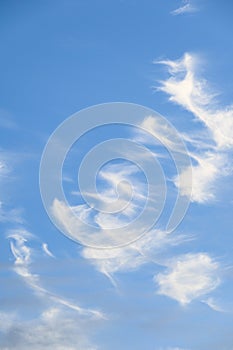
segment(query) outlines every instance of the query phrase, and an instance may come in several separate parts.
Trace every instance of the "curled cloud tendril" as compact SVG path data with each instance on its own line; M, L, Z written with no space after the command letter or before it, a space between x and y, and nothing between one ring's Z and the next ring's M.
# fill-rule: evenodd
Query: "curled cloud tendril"
M85 134L99 127L121 125L138 129L163 146L170 156L175 165L177 173L175 184L182 180L181 173L186 170L191 172L185 179L185 195L178 190L174 206L166 224L165 230L172 233L184 217L190 202L192 186L191 163L187 150L177 130L167 119L151 109L140 105L119 102L96 105L77 112L60 124L50 137L44 149L40 166L40 190L43 203L49 217L56 227L69 238L85 246L96 248L113 248L126 245L135 241L155 226L164 209L167 193L166 174L158 159L151 149L139 143L136 139L124 138L111 138L94 146L84 156L78 170L78 182L80 195L88 208L102 214L111 215L107 226L93 225L85 218L85 214L81 215L79 210L69 204L65 195L62 182L63 164L72 146ZM138 214L117 226L114 223L113 217L127 210L136 192L135 186L127 180L120 180L115 189L117 196L110 201L103 197L97 190L96 179L102 168L105 164L118 159L123 159L131 163L143 172L147 188L144 204Z

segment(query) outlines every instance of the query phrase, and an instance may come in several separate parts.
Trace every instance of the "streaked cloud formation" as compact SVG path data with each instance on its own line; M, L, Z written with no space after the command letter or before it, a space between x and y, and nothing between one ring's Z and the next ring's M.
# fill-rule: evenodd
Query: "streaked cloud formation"
M33 257L33 248L30 247L27 242L36 238L33 235L25 230L17 229L18 230L13 230L8 233L8 239L10 239L10 243L11 251L15 259L14 270L36 294L49 298L57 303L67 307L80 313L81 314L94 316L101 319L106 317L100 312L95 310L89 309L85 309L59 296L55 295L42 286L38 275L31 272L30 267ZM39 251L39 256L41 253ZM51 257L51 254L48 255Z
M229 152L232 146L231 130L233 121L231 107L219 108L215 101L216 94L212 92L206 81L197 74L199 60L197 56L187 53L180 59L175 61L165 60L159 62L168 68L170 76L167 80L162 81L159 89L169 95L169 99L193 114L200 123L201 134L183 134L184 141L189 145L189 152L193 162L192 168L183 169L180 180L174 177L174 184L179 188L184 196L190 190L188 180L192 171L193 180L192 187L192 202L204 203L214 200L217 184L222 178L230 173L229 162ZM137 242L119 250L115 249L111 251L100 251L90 248L84 248L82 253L84 257L91 260L98 270L106 275L115 285L114 274L120 271L126 272L135 269L139 269L142 265L152 261L165 267L165 271L155 276L154 280L158 286L158 293L176 300L182 305L186 305L196 299L203 301L211 308L216 311L223 311L215 301L213 297L207 297L203 300L203 296L207 296L221 284L220 271L220 264L213 259L208 253L190 253L166 260L156 259L156 249L161 250L169 245L180 244L182 240L180 240L155 230L151 232ZM160 126L154 125L154 121L149 117L144 122L152 134L157 132L165 145L175 148L166 130L162 131ZM136 138L147 142L141 135ZM154 260L150 257L153 250Z
M93 345L91 339L93 331L97 323L105 319L105 315L99 311L90 309L86 309L64 298L54 294L41 285L40 275L31 272L31 265L36 258L42 259L43 255L41 250L30 247L32 242L38 239L33 235L22 228L9 231L7 236L10 242L11 251L15 259L12 269L34 293L38 303L34 308L35 315L33 315L29 318L22 315L16 311L10 313L0 312L0 347L3 349L17 349L21 350L28 349L34 349L51 348L60 350L65 349L71 350L79 348L85 350L94 350L98 348ZM43 243L42 246L48 254L49 258L54 257L48 250L47 244ZM26 301L30 302L30 298Z
M173 247L186 241L188 237L184 237L177 235L173 235L157 230L152 230L136 242L124 247L107 250L101 250L85 247L82 252L83 257L90 260L93 265L102 273L109 277L112 283L116 285L114 281L114 274L118 272L129 272L138 269L145 264L153 262L159 265L164 265L164 260L161 256L161 252L168 247Z
M231 133L233 125L233 109L231 105L223 108L218 107L214 97L216 97L216 93L211 90L206 80L198 76L198 68L200 64L200 60L197 55L187 53L186 52L182 58L174 61L168 60L164 60L157 62L166 66L171 76L167 80L161 81L161 85L160 90L166 93L170 96L169 100L181 106L194 115L198 120L204 124L215 142L219 150L229 149L233 146L233 141Z
M169 100L177 104L193 114L196 120L198 120L204 128L204 133L201 139L200 134L196 140L194 135L183 135L189 145L195 149L189 152L193 160L192 172L193 176L192 193L192 201L202 203L206 202L215 198L216 181L226 175L232 170L232 166L229 160L228 152L232 150L233 144L232 132L233 128L233 108L230 106L223 108L218 107L215 98L216 94L209 88L207 81L199 77L198 72L199 60L197 56L187 53L181 59L173 61L169 60L165 60L157 62L166 66L170 75L168 79L161 81L159 89L169 95ZM185 169L181 177L182 181L175 180L175 184L179 187L185 196L187 189L187 180L189 176L189 169Z
M233 28L231 1L172 0L128 1L52 1L39 2L33 6L27 1L16 8L14 1L5 1L1 9L1 62L0 126L0 350L11 350L232 350L233 294L232 220L233 204L233 123L232 76L233 48L231 44ZM43 150L55 134L53 146L44 171L44 197L40 192L38 173ZM128 102L133 107L124 112L110 104L105 115L102 106L111 101ZM76 122L57 134L57 130L75 115ZM143 211L147 213L139 225L137 218ZM176 202L184 204L178 207L177 215L173 215ZM151 65L152 58L158 58L160 65ZM98 112L95 117L91 109L99 104ZM44 198L48 200L48 207L44 206ZM159 87L153 91L153 84Z
M193 164L188 167L183 166L180 178L174 175L172 182L181 192L182 196L188 196L192 189L192 202L207 203L214 200L218 181L229 173L228 158L228 153L232 146L232 139L229 132L232 121L230 108L216 108L215 95L210 89L206 81L198 75L199 58L187 52L182 58L174 61L168 60L157 62L166 66L170 75L168 79L161 81L159 90L169 95L169 100L191 113L199 123L201 132L197 135L191 132L181 134L189 149L189 153ZM82 256L90 261L95 268L109 278L113 285L117 286L115 275L120 272L129 272L133 270L139 270L144 264L152 263L165 269L153 278L158 288L157 293L164 295L177 301L182 305L188 304L195 300L203 301L213 309L220 312L220 309L209 294L215 290L221 283L220 274L220 265L207 252L182 254L172 258L172 252L162 259L161 253L171 247L183 243L190 238L176 234L170 235L163 230L153 229L137 241L125 247L107 250L100 250L88 247L83 247ZM101 194L103 201L107 203L113 199L116 194L116 186L124 180L134 185L137 202L134 201L128 209L127 214L128 219L132 219L138 208L146 197L142 178L139 182L136 177L137 173L136 167L123 164L108 165L100 174L101 178L108 184L104 186ZM85 205L79 205L72 208L86 223L98 225L101 229L105 229L113 225L120 226L125 223L125 218L118 215L114 216L102 213L91 214L92 209ZM154 118L148 116L140 125L169 149L173 149L178 154L184 150L176 147L177 143L169 132L168 128L156 122ZM77 230L79 226L67 216L65 204L54 201L54 214L68 227L72 225ZM157 143L149 135L148 140L144 135L136 134L135 139L153 147ZM123 206L127 204L129 192L126 185L122 184L122 193L128 194L125 203L123 198ZM92 193L88 193L89 198L93 198ZM192 173L192 185L189 181ZM162 158L167 156L159 154Z
M197 9L192 2L192 0L183 0L183 5L180 7L176 9L171 12L172 15L180 15L190 13L196 12L197 10Z

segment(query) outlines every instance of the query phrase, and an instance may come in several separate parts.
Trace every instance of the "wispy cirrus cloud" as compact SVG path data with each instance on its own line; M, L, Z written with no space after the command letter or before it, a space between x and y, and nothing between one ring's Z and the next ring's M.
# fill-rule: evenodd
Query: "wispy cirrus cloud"
M182 163L180 178L174 177L173 181L184 197L190 193L190 173L193 172L192 197L193 202L203 203L215 199L216 181L228 172L228 153L232 146L232 140L228 129L231 125L230 108L216 108L215 95L209 88L207 82L198 76L197 70L198 64L198 58L190 54L186 54L180 59L175 61L167 60L158 62L166 66L170 75L168 79L162 81L159 89L169 95L169 99L194 115L200 124L201 132L198 136L189 132L181 135L190 147L189 154L192 160L192 167ZM115 275L120 272L127 272L138 269L145 264L151 262L166 268L165 272L157 274L154 279L158 286L158 293L176 300L182 305L189 304L193 300L203 301L203 297L207 296L206 303L213 309L217 310L209 296L221 283L219 276L220 265L206 253L180 255L173 259L161 258L161 253L163 249L182 242L181 236L176 235L172 236L162 231L152 230L137 241L121 248L107 249L96 249L85 246L82 250L82 256L90 262L99 271L107 276L116 287ZM103 212L93 212L94 205L89 207L85 203L70 207L75 214L86 224L94 224L108 236L108 226L117 228L126 222L122 217L107 215L104 211L117 196L116 186L121 184L121 205L125 206L131 195L129 187L122 181L126 180L135 184L137 202L134 201L134 205L128 213L127 218L131 219L137 205L141 206L141 200L146 198L140 182L135 182L137 171L134 165L125 166L117 164L108 166L100 171L100 178L106 182L107 186L103 184L99 193L86 193L89 203L100 197L107 207L102 206ZM71 217L66 203L56 200L53 204L53 212L56 217L66 228L68 232L77 232L76 239L82 242L82 238L92 233L91 226L85 225ZM166 124L162 125L156 122L154 118L147 116L140 126L149 131L151 135L159 140L166 148L174 150L180 156L186 149L179 146ZM129 237L133 233L129 231ZM117 234L121 234L120 229Z
M46 254L50 257L55 258L54 254L51 252L49 248L47 243L42 243L42 249L45 253Z
M30 317L19 311L21 307L19 303L16 311L5 312L0 309L0 348L5 349L12 350L17 348L18 350L50 348L61 350L65 349L72 350L79 348L85 350L97 350L98 348L91 339L95 332L96 326L107 318L101 311L90 308L84 308L64 297L54 294L42 285L41 278L39 274L32 271L32 265L38 258L39 260L54 258L46 243L40 243L37 237L26 230L22 227L17 229L9 230L7 235L14 260L11 270L17 274L25 284L33 293L27 294L27 303L33 302L33 307L30 311ZM43 255L43 251L47 254L47 258ZM35 303L35 298L39 302Z
M22 214L22 209L14 209L16 208L10 209L5 207L4 203L0 201L0 222L5 223L12 223L23 224L24 222L24 220Z
M146 204L149 211L153 217L157 217L160 209L163 198L160 194L156 185L148 184L147 180L138 166L123 161L116 164L109 164L102 169L98 175L101 181L101 185L97 182L98 192L83 191L76 193L79 197L81 193L87 202L85 204L81 203L69 206L63 201L56 199L53 201L52 210L53 215L57 222L62 225L70 237L84 244L95 246L109 246L109 242L113 246L125 244L125 235L128 224L133 223L142 212ZM136 239L146 223L144 219L127 231L127 243ZM148 195L148 188L150 186L150 195ZM118 229L117 233L112 231Z
M32 272L31 271L30 267L33 261L33 255L37 254L41 255L41 251L36 253L33 248L29 246L28 242L34 240L35 238L33 235L24 229L15 229L10 231L9 231L7 236L10 242L11 251L15 259L13 269L35 293L41 297L49 298L53 302L57 304L62 305L72 310L76 311L82 315L86 315L102 319L105 318L104 314L97 310L87 309L83 308L75 303L74 303L59 296L54 294L41 285L40 276ZM51 254L48 255L51 257Z
M233 125L233 107L229 106L222 108L218 107L217 102L213 99L216 97L216 93L211 90L208 83L205 79L199 77L198 72L198 67L200 63L200 60L196 54L185 53L181 59L173 61L171 60L164 60L156 62L167 66L170 76L167 80L160 81L161 85L158 89L169 95L169 100L181 106L194 115L198 120L204 124L215 142L218 150L225 150L231 148L233 145L233 141L231 133Z
M229 160L229 153L233 147L233 141L231 131L233 128L233 109L231 105L223 108L219 108L215 99L216 94L210 89L207 81L199 77L198 72L199 61L198 57L187 52L181 59L173 61L171 60L165 60L157 62L166 66L170 74L169 78L160 82L159 90L164 92L169 95L169 100L174 103L182 107L186 110L192 113L195 117L206 130L206 134L199 135L197 140L195 134L183 135L184 140L190 145L195 148L190 154L193 161L192 169L192 201L202 203L215 199L216 181L232 171L232 166ZM182 182L175 179L176 186L179 187L184 195L189 188L187 188L187 181L190 169L186 168L181 175Z
M107 276L115 286L114 275L117 273L122 272L124 273L139 269L139 268L148 263L153 263L164 266L166 260L163 256L163 254L167 248L176 246L183 243L193 238L180 235L174 235L158 230L152 230L135 242L124 247L107 250L102 250L86 247L82 251L82 256L90 261L96 269Z
M168 264L168 269L163 273L159 273L154 279L154 280L158 286L158 294L164 295L176 300L182 305L187 305L192 301L210 293L218 287L220 283L220 279L219 275L220 269L219 263L215 261L206 253L202 253L192 254L190 253L173 259ZM211 307L210 302L209 305Z
M173 249L168 253L169 248L179 245L193 238L176 234L169 234L165 231L156 229L152 229L139 239L131 244L119 248L107 249L97 249L90 247L84 247L81 251L82 256L92 264L96 269L107 277L116 288L118 287L117 278L117 274L139 270L143 265L151 263L166 268L167 272L158 274L155 278L159 286L158 292L176 300L181 304L189 303L193 300L205 296L216 288L220 283L217 266L211 259L208 254L180 255L173 259L168 258L174 253ZM128 181L132 182L132 178L136 173L135 167L125 168L125 170L122 165L118 166L110 166L102 172L101 177L111 185L106 199L106 187L105 185L103 199L107 202L115 197L117 184L125 179L125 174ZM109 217L104 213L99 212L93 216L91 213L92 209L85 205L80 205L71 209L87 224L97 224L104 230L106 235L108 235L107 227L117 227L117 225L123 223L122 218L113 216ZM216 159L211 159L211 153L208 155L209 167L205 167L205 161L203 167L203 173L194 174L195 179L194 182L194 191L199 200L202 196L206 199L205 194L201 189L200 182L203 181L202 187L208 191L211 187L207 180L211 177L215 177L218 172L216 168ZM77 230L79 234L82 229L79 222L69 216L67 209L67 205L57 200L54 203L54 212L57 217L68 228L72 225L71 231ZM169 131L165 126L161 132L161 124L158 137L162 138L163 144L169 149L174 149L173 143L174 137L170 142L170 136ZM180 184L182 183L183 196L186 195L186 186L190 185L187 176L189 176L190 168L185 172L184 162L181 174ZM157 124L155 125L149 116L144 122L143 127L149 131L151 135L158 133ZM201 157L194 153L192 156L195 161L201 163ZM91 234L92 228L85 227L83 235ZM176 153L181 156L184 149L176 146ZM175 285L172 284L175 275L177 278ZM213 287L212 281L219 281ZM223 161L220 156L219 164ZM201 281L206 279L205 284ZM206 171L211 173L206 175ZM120 229L117 234L121 234ZM127 234L131 235L130 230ZM205 156L207 160L207 151Z
M215 199L216 185L216 181L228 173L227 166L227 158L224 154L218 153L209 152L207 151L200 155L192 153L192 158L195 160L196 164L192 166L192 169L186 168L181 174L179 179L176 177L174 181L175 185L180 188L181 192L183 196L189 195L190 191L189 185L190 171L192 175L192 195L191 199L193 202L204 203L211 201Z
M226 308L223 307L219 301L212 297L207 297L209 298L203 299L203 303L204 303L210 307L212 309L218 312L226 312Z
M176 9L171 12L172 15L180 15L189 13L193 13L197 11L198 11L197 7L193 4L191 0L183 0L183 5Z

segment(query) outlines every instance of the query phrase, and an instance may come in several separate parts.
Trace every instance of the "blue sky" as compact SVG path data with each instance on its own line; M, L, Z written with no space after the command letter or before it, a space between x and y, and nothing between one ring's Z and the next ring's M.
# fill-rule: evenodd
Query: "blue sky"
M0 3L1 72L0 97L0 242L1 246L0 261L0 349L113 350L117 349L154 350L232 350L233 292L232 226L233 192L232 186L233 174L232 154L233 150L232 64L233 60L231 3L214 0L194 0L140 1L126 0L18 2L11 0ZM180 201L175 219L178 226L168 232L168 222L178 197ZM61 179L57 169L64 155L62 183L66 200L55 192ZM44 148L50 151L45 164L41 159ZM71 137L82 136L67 149ZM141 212L147 215L135 222ZM83 169L78 181L78 171L82 165ZM151 219L153 224L144 231ZM95 126L86 133L88 125ZM55 129L54 139L49 138Z

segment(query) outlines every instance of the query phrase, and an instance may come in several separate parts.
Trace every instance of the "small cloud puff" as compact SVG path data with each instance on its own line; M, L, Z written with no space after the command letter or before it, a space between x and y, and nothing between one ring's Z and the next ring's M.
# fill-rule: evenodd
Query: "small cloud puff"
M159 287L157 293L163 295L167 296L178 301L182 305L186 305L198 298L209 293L217 288L220 284L219 271L219 264L215 261L206 253L198 253L196 254L188 254L178 257L178 259L173 259L169 264L166 272L158 274L154 279L158 286Z

